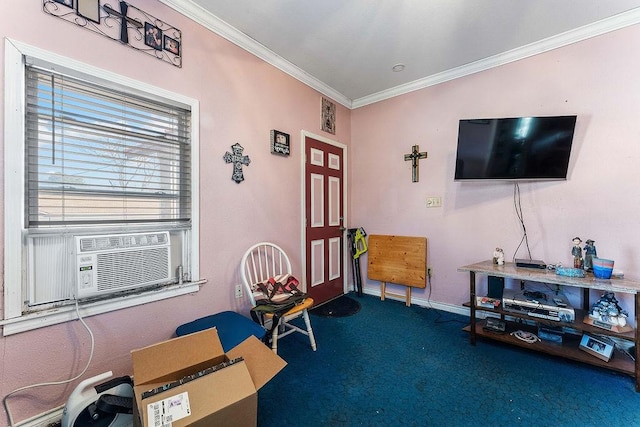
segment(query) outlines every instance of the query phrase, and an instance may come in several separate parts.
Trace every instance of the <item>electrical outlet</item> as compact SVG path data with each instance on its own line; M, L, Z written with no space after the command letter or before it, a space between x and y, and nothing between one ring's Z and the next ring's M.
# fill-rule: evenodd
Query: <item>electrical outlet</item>
M241 284L237 284L235 288L235 294L236 298L241 298L243 297L243 293L242 286Z
M428 208L435 207L441 207L442 203L442 201L441 197L428 197L426 200L426 205Z
M432 267L428 267L427 271L428 277L431 277L433 275L433 271Z

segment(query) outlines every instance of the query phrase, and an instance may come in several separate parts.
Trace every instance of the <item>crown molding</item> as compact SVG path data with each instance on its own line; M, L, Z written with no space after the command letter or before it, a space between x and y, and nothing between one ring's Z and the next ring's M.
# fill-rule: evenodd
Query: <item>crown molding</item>
M640 8L634 9L521 47L420 79L360 98L352 100L275 53L190 0L159 0L159 1L261 59L348 108L354 109L425 88L487 70L546 52L629 26L640 23Z
M203 8L189 0L159 0L159 1L222 37L277 68L326 96L348 108L352 108L352 100L293 64L286 60L255 40L251 38Z
M640 23L640 7L560 34L505 52L467 64L383 91L354 100L351 107L354 109L428 87L480 72L556 49L632 25Z

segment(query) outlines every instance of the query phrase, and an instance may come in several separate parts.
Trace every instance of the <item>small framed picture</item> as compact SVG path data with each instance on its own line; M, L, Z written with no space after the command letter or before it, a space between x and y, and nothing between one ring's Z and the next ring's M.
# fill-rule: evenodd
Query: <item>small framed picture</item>
M164 50L168 51L175 55L180 55L180 42L177 40L166 35L164 35Z
M609 361L613 353L614 345L610 342L606 341L603 339L597 338L587 334L583 334L580 344L579 348L584 351L606 362Z
M336 128L335 130L336 108L334 103L328 99L322 96L321 129L324 131L335 135Z
M76 8L77 14L82 16L87 19L91 21L100 24L100 5L98 0L76 0ZM61 2L64 4L68 4L71 2Z
M276 130L271 130L271 153L280 155L285 156L290 156L290 135L286 133Z
M145 45L153 48L157 50L162 50L163 46L163 35L161 29L148 22L145 22Z

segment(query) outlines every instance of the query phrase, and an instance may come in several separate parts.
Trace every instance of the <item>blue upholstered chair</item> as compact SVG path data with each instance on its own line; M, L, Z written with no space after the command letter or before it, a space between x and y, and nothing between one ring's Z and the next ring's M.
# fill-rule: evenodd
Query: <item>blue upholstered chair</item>
M226 352L233 348L252 335L263 341L266 331L263 327L252 320L238 313L231 311L225 311L220 313L203 317L179 326L176 330L176 335L181 336L211 328L215 326L224 351Z

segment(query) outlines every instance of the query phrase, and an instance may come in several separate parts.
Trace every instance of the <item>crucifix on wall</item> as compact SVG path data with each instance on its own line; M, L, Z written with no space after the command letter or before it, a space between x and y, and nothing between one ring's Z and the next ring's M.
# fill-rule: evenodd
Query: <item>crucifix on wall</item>
M419 160L422 159L427 158L427 152L419 152L419 145L413 145L411 154L404 154L404 161L412 161L412 182L419 182Z

